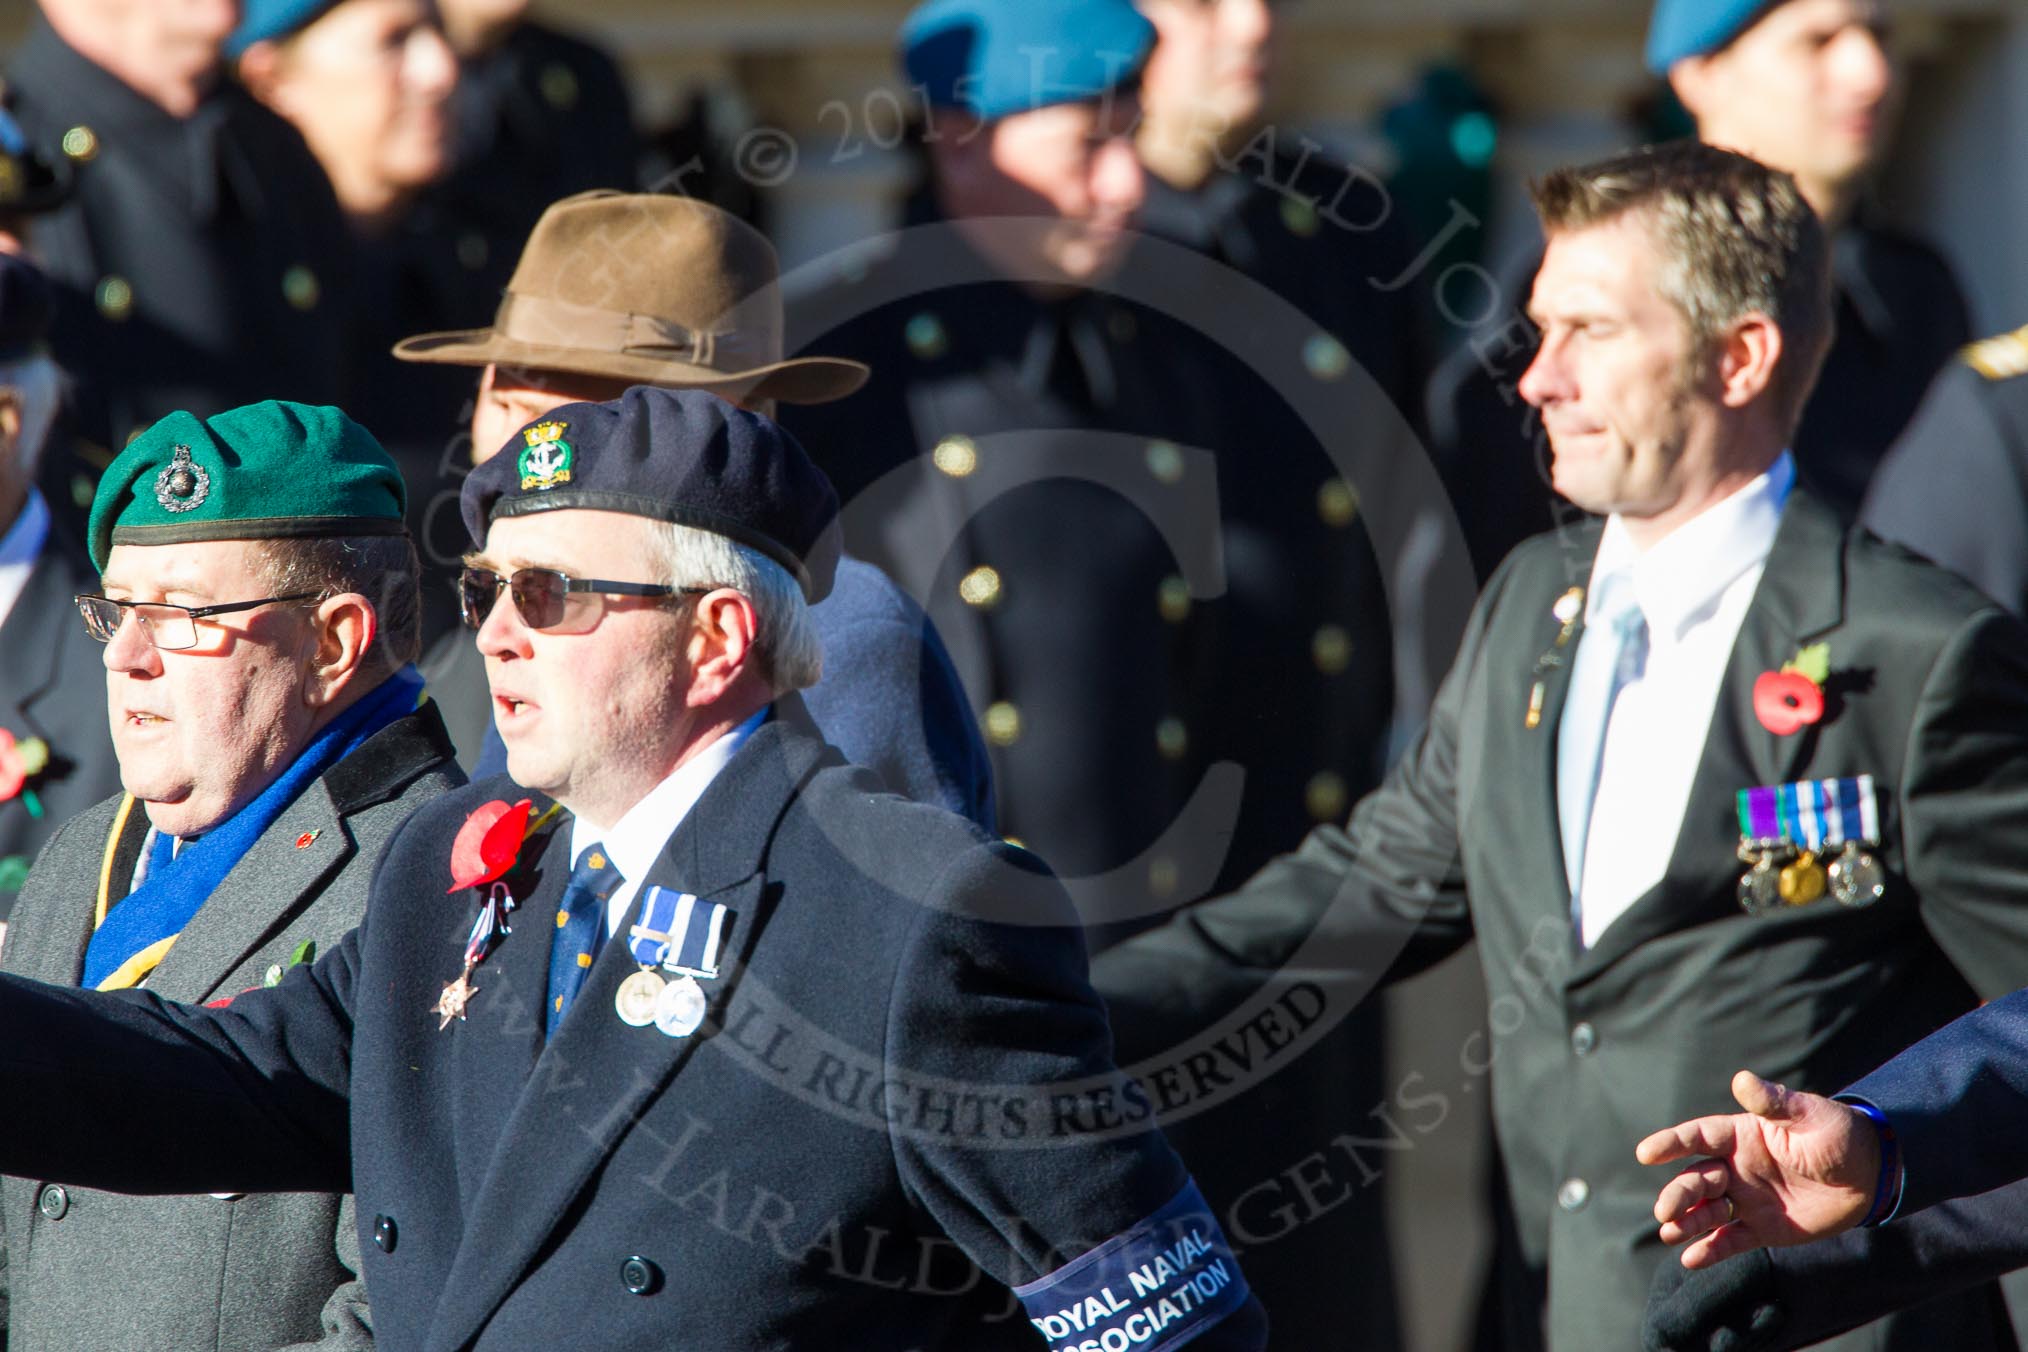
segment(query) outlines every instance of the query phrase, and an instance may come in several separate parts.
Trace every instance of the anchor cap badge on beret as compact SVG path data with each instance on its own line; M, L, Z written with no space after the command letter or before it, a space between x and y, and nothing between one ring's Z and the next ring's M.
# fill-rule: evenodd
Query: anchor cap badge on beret
M524 446L519 455L517 465L522 491L548 490L571 481L575 452L571 444L563 439L569 425L561 421L542 421L523 430Z

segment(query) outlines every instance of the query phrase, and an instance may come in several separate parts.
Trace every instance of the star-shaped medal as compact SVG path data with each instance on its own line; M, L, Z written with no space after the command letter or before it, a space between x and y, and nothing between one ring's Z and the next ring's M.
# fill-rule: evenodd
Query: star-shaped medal
M446 985L433 1009L441 1016L440 1031L446 1029L453 1018L464 1021L466 1017L466 1007L478 990L469 982L470 970L468 967L456 980Z

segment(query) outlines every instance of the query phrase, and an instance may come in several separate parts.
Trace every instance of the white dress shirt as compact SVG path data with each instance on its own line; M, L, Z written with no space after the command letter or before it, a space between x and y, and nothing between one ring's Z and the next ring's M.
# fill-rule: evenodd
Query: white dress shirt
M23 508L14 523L0 539L0 623L4 623L23 591L46 542L50 524L50 514L46 503L39 491L30 488Z
M768 714L765 708L712 743L654 787L613 826L601 826L582 817L573 818L570 857L574 862L590 844L599 843L625 881L607 898L605 939L618 932L644 877L661 855L665 845L717 776Z
M1570 687L1559 730L1559 756L1589 741L1606 712L1579 694L1611 688L1591 667L1615 662L1618 647L1609 626L1591 629L1595 604L1628 578L1649 631L1645 669L1621 689L1607 726L1581 862L1565 857L1582 944L1591 948L1610 924L1662 879L1674 848L1730 653L1765 566L1795 474L1793 459L1786 450L1765 473L1642 552L1616 515L1605 527L1586 593L1586 628L1574 658ZM1567 821L1587 805L1559 800L1559 813Z

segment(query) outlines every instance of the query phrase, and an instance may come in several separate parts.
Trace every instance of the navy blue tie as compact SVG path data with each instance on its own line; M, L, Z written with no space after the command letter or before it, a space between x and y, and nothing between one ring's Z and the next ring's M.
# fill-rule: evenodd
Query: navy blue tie
M624 880L600 844L593 843L579 855L558 908L549 974L546 1036L552 1036L587 978L605 919L605 901Z

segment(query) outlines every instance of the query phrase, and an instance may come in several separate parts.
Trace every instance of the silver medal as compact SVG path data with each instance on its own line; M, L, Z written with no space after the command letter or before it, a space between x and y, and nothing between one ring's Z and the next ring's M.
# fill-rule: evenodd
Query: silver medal
M663 980L655 971L643 969L629 976L621 984L615 996L615 1008L622 1022L632 1027L645 1027L656 1019L657 1000L665 985Z
M1847 841L1842 854L1829 866L1828 875L1831 892L1838 902L1849 907L1864 907L1881 899L1885 893L1885 874L1876 857L1854 841Z
M1742 910L1750 916L1762 916L1779 909L1783 904L1780 888L1780 870L1776 868L1771 857L1764 855L1740 878L1737 889L1737 897Z
M665 983L655 999L653 1021L658 1030L669 1037L686 1037L702 1024L706 1010L706 1000L703 990L694 979L687 975L679 975Z

